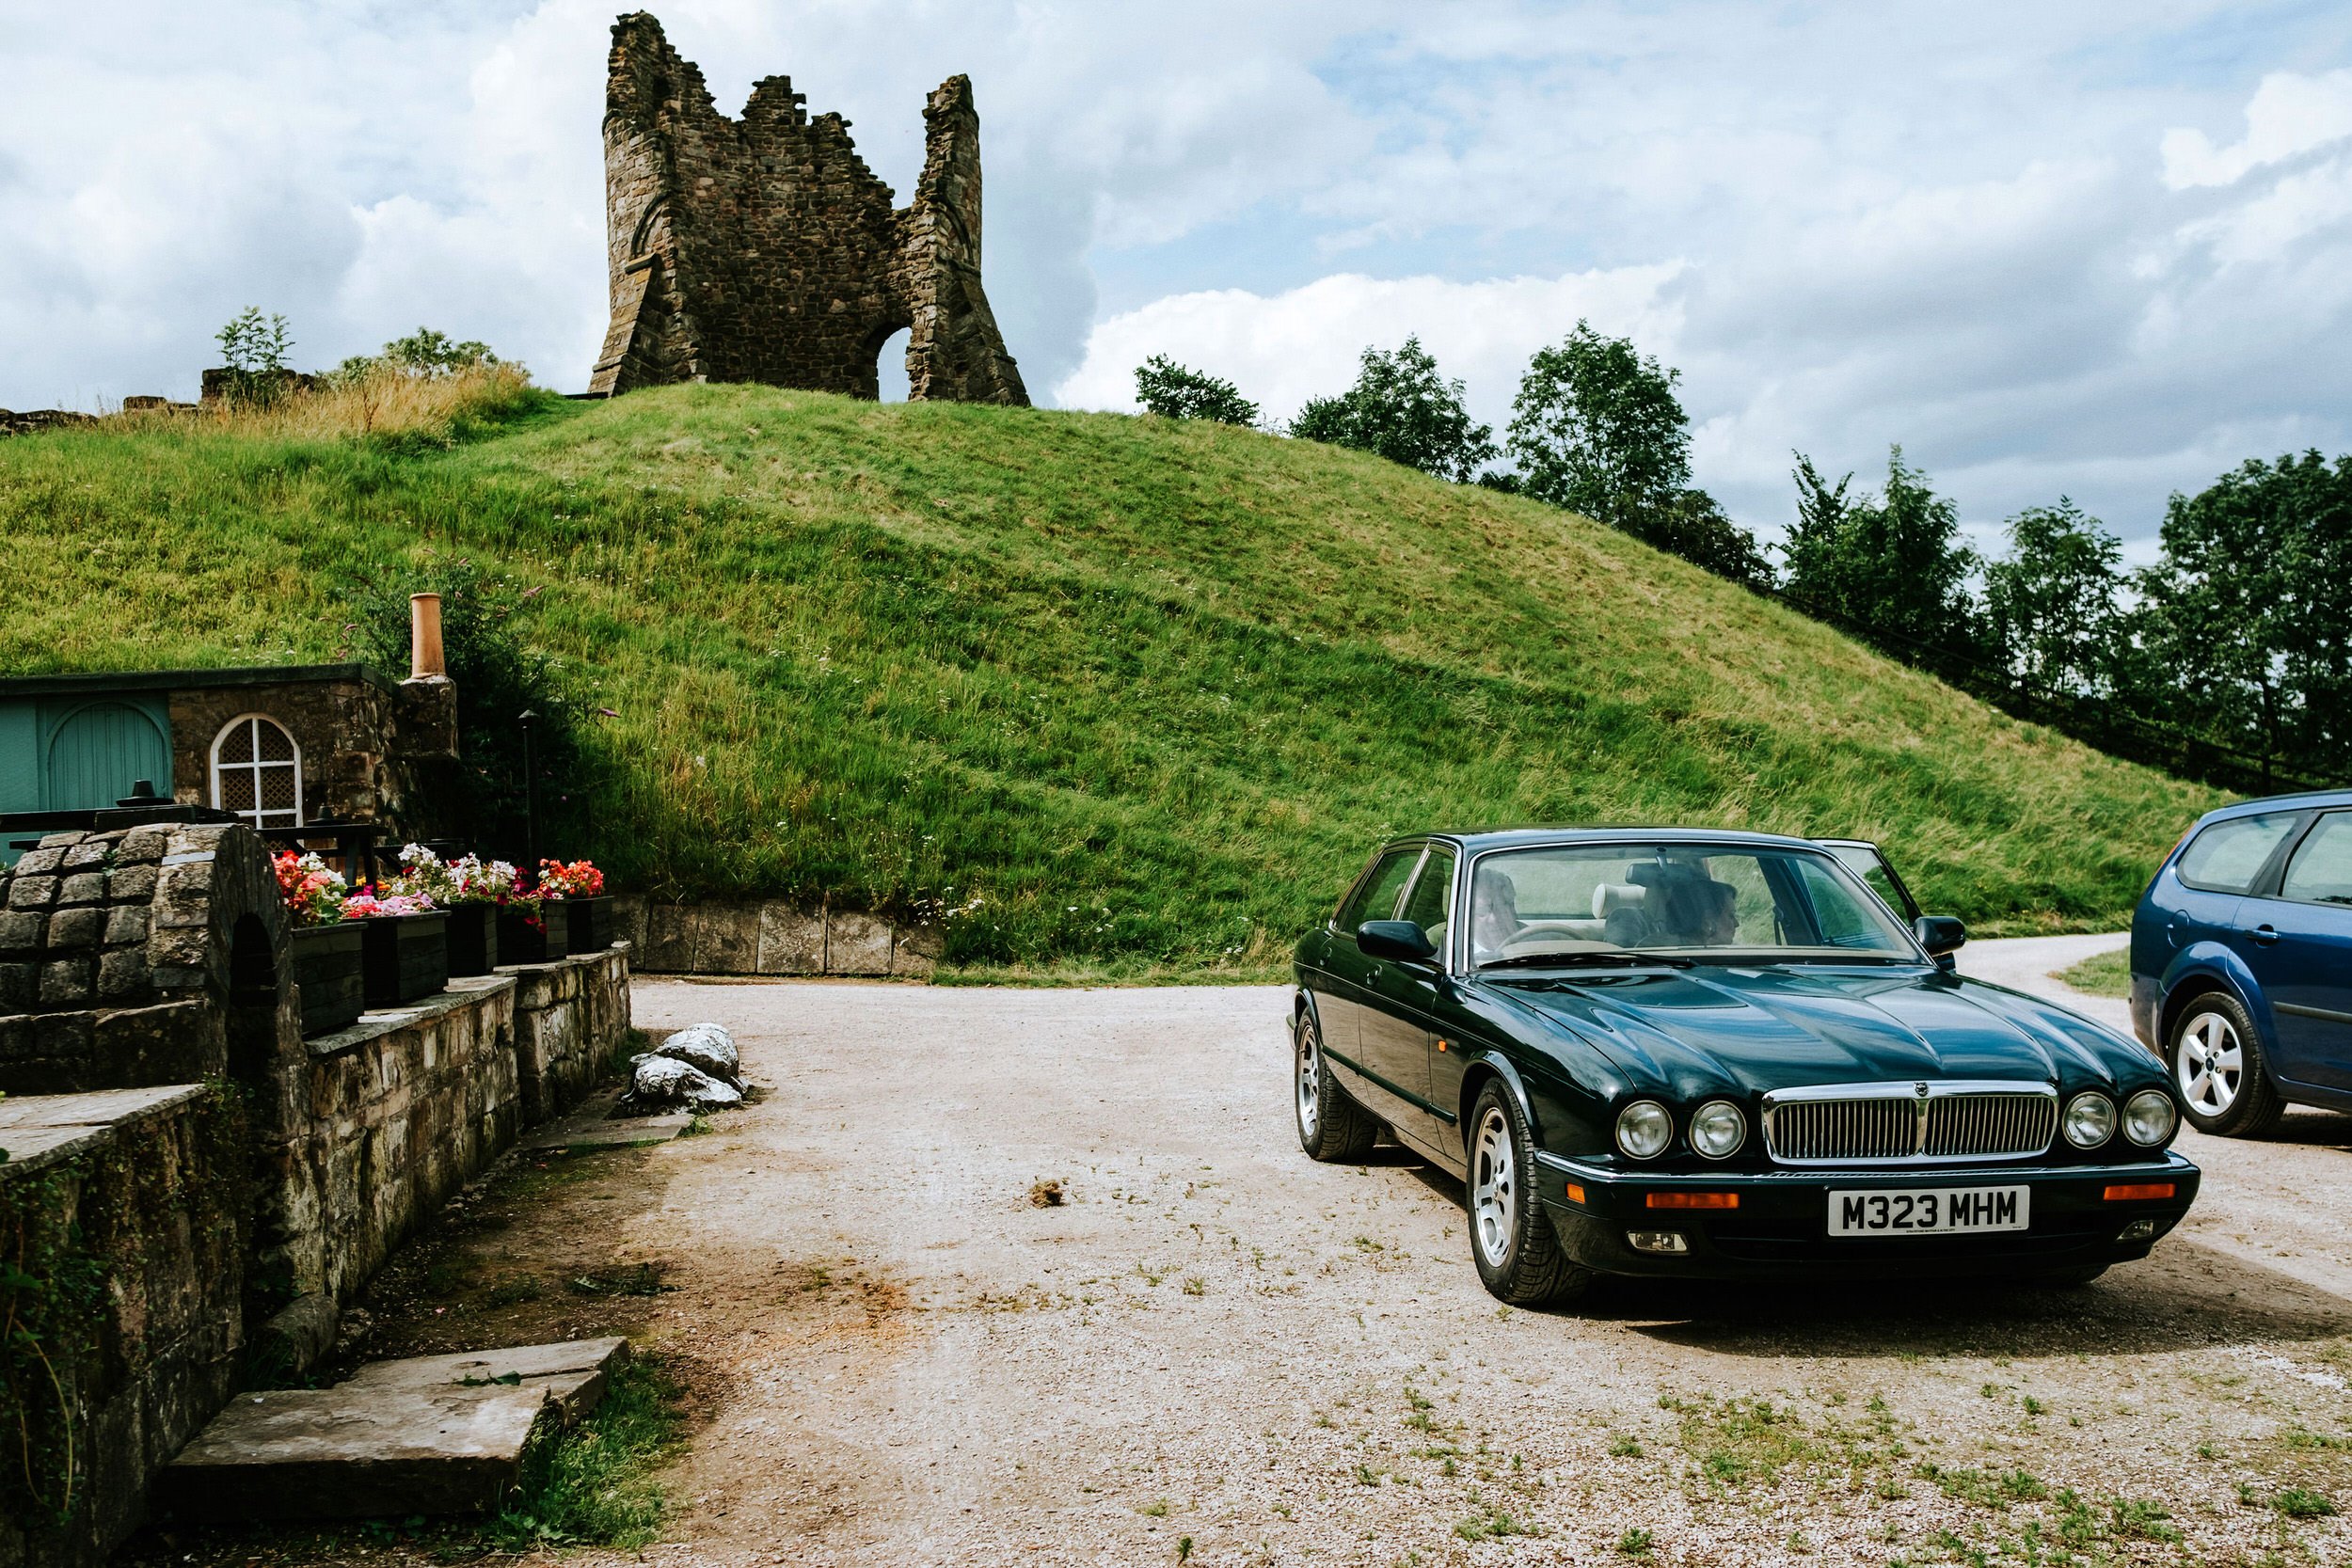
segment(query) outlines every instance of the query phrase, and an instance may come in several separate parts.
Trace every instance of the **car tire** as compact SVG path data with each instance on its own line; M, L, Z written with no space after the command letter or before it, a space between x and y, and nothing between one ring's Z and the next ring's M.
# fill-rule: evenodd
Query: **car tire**
M2182 1010L2169 1043L2169 1063L2189 1123L2202 1132L2224 1136L2258 1136L2276 1129L2286 1109L2268 1075L2263 1047L2247 1010L2232 994L2213 990L2194 997Z
M1327 1163L1356 1163L1366 1159L1376 1143L1380 1124L1361 1108L1336 1081L1324 1055L1318 1024L1312 1010L1302 1008L1294 1024L1294 1116L1302 1148L1311 1158Z
M1534 1143L1521 1109L1499 1078L1486 1083L1475 1102L1469 1124L1466 1196L1472 1257L1486 1289L1500 1300L1518 1307L1565 1303L1584 1293L1594 1276L1568 1258L1547 1211L1534 1194Z

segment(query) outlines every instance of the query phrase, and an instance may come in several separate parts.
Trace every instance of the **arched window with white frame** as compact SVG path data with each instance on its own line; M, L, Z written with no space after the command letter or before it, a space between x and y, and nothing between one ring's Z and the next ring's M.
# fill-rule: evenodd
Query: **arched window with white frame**
M230 812L259 830L300 826L303 822L300 752L289 732L270 717L253 712L232 719L216 736L211 751L212 801L216 808Z

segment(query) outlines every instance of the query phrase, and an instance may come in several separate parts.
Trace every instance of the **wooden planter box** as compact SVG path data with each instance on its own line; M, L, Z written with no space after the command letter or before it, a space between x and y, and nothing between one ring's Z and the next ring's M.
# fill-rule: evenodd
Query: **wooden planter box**
M398 1006L444 990L449 977L446 912L436 911L428 913L373 917L350 923L363 929L362 968L367 1006L377 1008Z
M447 928L448 972L451 977L486 975L493 972L501 960L499 906L485 902L456 904L446 910Z
M537 906L522 904L497 906L497 941L500 962L508 965L543 963L548 961L550 945L545 925L532 925L525 916ZM551 919L562 919L562 905L548 906ZM556 958L562 956L563 939L560 935L553 944Z
M356 923L343 922L333 925L294 927L291 937L294 979L299 990L302 1034L307 1037L331 1033L348 1026L358 1019L365 1006L362 963L363 932Z
M613 899L610 895L567 900L556 907L564 914L566 933L565 953L575 956L602 952L613 943Z

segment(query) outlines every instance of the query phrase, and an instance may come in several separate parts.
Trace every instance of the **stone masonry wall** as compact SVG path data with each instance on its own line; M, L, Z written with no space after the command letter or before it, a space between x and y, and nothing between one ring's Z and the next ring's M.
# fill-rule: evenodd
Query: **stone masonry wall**
M168 702L175 795L183 804L211 804L211 747L229 721L249 713L265 714L289 731L300 750L304 820L380 821L405 838L436 837L448 831L444 811L457 753L455 686L444 676L389 685L359 678L183 689L171 691Z
M868 912L824 910L809 911L781 901L732 904L675 904L624 895L615 902L616 926L630 942L636 966L641 972L752 975L929 976L943 953L942 934L932 927L899 926Z
M954 76L932 93L925 110L927 162L912 205L897 210L892 192L859 157L839 114L808 115L787 76L757 83L739 121L719 114L698 68L674 51L653 16L639 12L615 23L605 120L611 320L589 390L605 394L678 381L754 381L877 398L877 356L891 335L907 328L910 398L1028 404L1028 396L981 287L981 193L977 119L968 78Z
M13 1240L29 1230L73 1236L71 1251L106 1270L90 1306L42 1326L58 1386L38 1378L26 1412L40 1462L32 1465L42 1502L63 1502L61 1435L71 1425L76 1479L69 1515L59 1524L20 1491L24 1465L13 1421L0 1438L0 1568L74 1568L97 1563L144 1518L147 1479L221 1407L234 1386L242 1347L241 1291L246 1238L243 1116L233 1090L182 1085L0 1101L0 1227Z

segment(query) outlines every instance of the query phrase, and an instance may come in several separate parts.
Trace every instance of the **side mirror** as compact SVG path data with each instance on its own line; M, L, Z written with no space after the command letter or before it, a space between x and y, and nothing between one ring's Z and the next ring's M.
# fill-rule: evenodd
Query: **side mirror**
M1922 947L1933 958L1943 959L1964 945L1967 940L1967 932L1963 923L1957 918L1948 916L1920 915L1914 923L1914 933Z
M1359 947L1367 957L1407 963L1426 963L1436 958L1436 950L1420 926L1411 921L1381 920L1367 922L1359 927L1356 938Z

